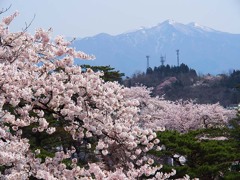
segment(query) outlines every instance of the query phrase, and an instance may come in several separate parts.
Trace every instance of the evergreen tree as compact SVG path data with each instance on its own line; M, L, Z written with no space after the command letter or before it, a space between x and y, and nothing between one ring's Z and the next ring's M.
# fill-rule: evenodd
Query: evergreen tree
M160 157L164 157L173 160L173 167L169 164L165 166L165 171L173 168L177 170L177 175L173 178L179 178L184 176L182 175L188 174L192 178L197 177L201 179L240 179L239 165L239 161L240 157L239 148L240 143L239 142L240 133L239 128L240 128L239 123L235 126L237 129L222 128L198 130L189 132L185 134L181 134L175 131L167 131L159 133L158 132L158 136L164 146L165 150L159 151L160 152L152 151L151 153ZM186 159L186 162L181 162L181 159Z
M122 77L126 74L120 72L109 66L95 66L85 65L81 65L81 66L83 70L84 71L85 71L89 68L93 70L94 72L98 72L99 71L104 73L104 76L103 74L102 78L104 81L109 81L113 82L114 81L120 82L122 81Z

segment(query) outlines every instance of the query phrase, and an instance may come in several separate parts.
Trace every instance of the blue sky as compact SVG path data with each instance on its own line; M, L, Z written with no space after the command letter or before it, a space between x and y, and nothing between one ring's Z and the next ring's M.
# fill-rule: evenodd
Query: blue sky
M196 22L202 25L210 27L214 29L227 32L240 34L240 0L117 0L46 0L0 0L0 7L5 8L12 4L11 9L5 14L8 14L16 10L20 11L20 15L15 21L11 28L12 31L19 31L25 26L25 22L29 23L36 14L34 21L29 29L29 32L34 32L36 28L42 27L43 29L53 28L53 35L61 34L67 37L84 37L93 35L104 32L114 35L131 30L137 29L142 26L149 27L154 26L168 19L172 19L178 22L186 24L192 22Z

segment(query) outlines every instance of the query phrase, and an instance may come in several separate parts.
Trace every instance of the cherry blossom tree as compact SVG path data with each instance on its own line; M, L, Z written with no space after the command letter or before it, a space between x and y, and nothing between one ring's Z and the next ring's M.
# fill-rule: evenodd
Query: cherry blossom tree
M130 90L114 82L105 82L100 78L101 72L94 73L90 68L86 72L82 72L81 67L73 65L74 59L93 59L94 57L78 51L69 46L70 42L65 41L60 35L53 40L50 36L51 30L38 29L33 36L25 31L13 33L9 31L9 25L18 13L12 15L4 18L0 24L0 150L0 176L4 179L27 179L33 177L40 179L134 179L142 177L148 177L160 179L168 178L175 174L174 170L169 173L161 173L161 165L155 165L153 159L147 156L148 151L157 147L159 142L156 138L156 134L152 129L139 127L140 121L139 114L139 99L129 98L126 92ZM65 146L62 139L58 139L58 146L44 145L40 148L37 144L42 145L39 137L45 135L50 139L60 132L64 131L65 135L72 138L71 147ZM81 162L75 149L84 144L95 154L96 158L83 166L78 166ZM42 150L51 152L52 156L41 158ZM35 137L35 146L33 144L31 137ZM86 139L93 139L86 144Z
M172 130L176 130L180 132L186 132L190 130L202 129L203 128L220 127L227 126L229 122L232 118L236 117L236 110L230 110L226 109L218 104L198 104L193 101L184 101L180 100L175 102L166 100L164 98L154 97L150 96L151 92L151 88L149 89L145 87L134 87L125 90L125 96L129 99L137 99L140 104L140 114L139 116L140 120L139 122L142 127L150 128L156 131L161 131L165 129Z

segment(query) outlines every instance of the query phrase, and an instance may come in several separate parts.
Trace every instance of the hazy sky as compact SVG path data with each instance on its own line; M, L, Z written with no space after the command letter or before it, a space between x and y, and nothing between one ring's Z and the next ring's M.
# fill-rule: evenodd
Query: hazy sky
M0 0L0 7L5 8L12 4L11 9L6 13L8 14L16 10L20 11L20 15L15 21L11 31L19 31L25 26L25 22L29 23L36 14L34 21L29 30L30 32L34 32L35 28L42 27L46 29L52 27L53 29L54 35L59 34L70 37L82 37L91 36L103 32L114 35L131 30L137 29L142 26L148 27L156 25L168 19L171 19L184 24L192 22L196 22L202 25L210 27L217 30L240 34L240 0L117 0L36 0Z

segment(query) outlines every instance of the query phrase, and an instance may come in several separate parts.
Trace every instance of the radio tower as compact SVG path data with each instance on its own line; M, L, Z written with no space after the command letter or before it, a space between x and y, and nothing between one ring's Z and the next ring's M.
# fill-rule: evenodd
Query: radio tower
M177 54L177 64L179 67L179 49L176 50Z
M164 62L166 61L166 54L165 57L161 55L160 60L161 58L160 63L161 61L161 66L164 66Z
M147 70L149 67L149 60L150 56L148 55L146 56L147 60Z

